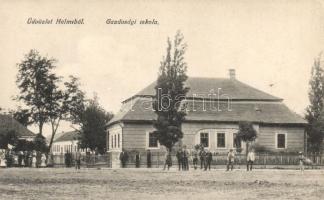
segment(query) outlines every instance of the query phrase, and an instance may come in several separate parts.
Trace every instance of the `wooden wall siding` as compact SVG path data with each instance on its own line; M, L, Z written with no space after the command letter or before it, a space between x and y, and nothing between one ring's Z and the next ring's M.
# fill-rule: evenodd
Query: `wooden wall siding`
M233 133L237 132L238 128L238 124L232 123L194 123L192 122L188 123L182 123L182 131L184 132L184 136L181 143L187 146L188 150L194 147L194 145L199 143L199 131L205 131L210 133L209 138L210 150L218 152L227 152L231 148L233 148ZM254 125L254 126L258 133L256 144L263 146L268 150L277 152L282 151L287 151L291 152L302 151L304 150L304 128L300 127L269 126L260 125ZM147 150L147 132L155 130L151 124L127 124L127 123L123 125L122 132L122 147L129 151L134 150L142 151L143 150ZM275 138L276 133L287 133L287 149L277 149L276 146ZM217 132L222 132L223 130L226 134L226 148L216 148L217 141L216 136ZM155 149L151 151L165 151L161 145L159 150ZM245 144L243 142L242 146L243 150L245 148Z
M146 149L146 133L154 130L153 125L149 124L124 124L123 131L123 148L127 150L139 150Z
M267 150L279 152L277 151L287 151L291 152L298 151L303 151L304 149L304 128L300 127L282 127L264 126L260 126L260 132L257 139L256 143L259 145L264 146ZM277 149L275 140L276 140L276 133L286 133L287 135L287 145L286 149Z
M209 146L211 151L217 151L221 152L224 151L228 151L228 149L233 147L233 133L237 132L238 128L238 125L233 123L234 124L220 123L194 123L190 122L192 123L183 123L182 126L182 131L184 132L183 143L184 144L186 144L188 148L193 148L194 146L195 145L200 143L200 137L199 132L208 132L209 134ZM225 142L226 147L224 148L217 148L217 133L224 132L225 134Z
M123 136L122 124L120 123L116 124L115 124L108 129L106 139L106 144L110 152L111 151L120 151L122 148L123 139L122 134ZM119 133L120 137L119 135L120 139L120 148L114 147L113 149L111 143L112 142L112 138L116 135L117 138Z

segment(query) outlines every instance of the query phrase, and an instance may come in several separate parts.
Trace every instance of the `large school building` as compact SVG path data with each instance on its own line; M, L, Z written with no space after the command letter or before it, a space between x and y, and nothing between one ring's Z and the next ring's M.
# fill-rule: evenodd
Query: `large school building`
M222 152L227 151L235 146L234 140L238 131L238 125L240 121L247 121L252 122L257 134L255 145L268 151L279 152L296 152L304 150L305 132L305 120L301 117L292 111L283 103L283 99L276 97L245 84L236 79L234 70L230 70L230 78L209 78L189 77L185 84L190 88L185 101L187 114L181 128L184 134L183 138L180 143L191 149L197 144L201 144L213 152ZM141 91L122 102L122 106L120 110L108 124L107 141L107 148L112 154L116 154L123 149L127 151L144 151L148 150L155 151L164 151L164 149L152 134L154 130L152 123L157 117L152 108L152 100L155 95L155 87L156 83L152 83ZM244 152L245 144L240 144Z

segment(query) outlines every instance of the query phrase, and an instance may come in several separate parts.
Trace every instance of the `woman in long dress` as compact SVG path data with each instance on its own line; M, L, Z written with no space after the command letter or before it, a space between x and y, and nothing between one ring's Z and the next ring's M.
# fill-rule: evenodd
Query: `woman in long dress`
M32 159L32 167L35 168L36 168L36 161L37 163L36 156L36 152L33 152Z
M46 158L45 154L42 154L41 159L41 167L46 167Z
M0 151L0 167L3 167L1 168L6 167L5 152L2 148Z

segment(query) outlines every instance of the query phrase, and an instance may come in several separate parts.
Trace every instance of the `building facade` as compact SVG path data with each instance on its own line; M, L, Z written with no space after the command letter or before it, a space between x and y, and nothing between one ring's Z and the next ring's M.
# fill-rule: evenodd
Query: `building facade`
M238 125L240 121L250 121L257 132L257 138L254 145L257 147L266 151L277 152L296 152L304 150L305 136L305 120L291 110L283 103L283 99L276 97L254 88L237 80L235 76L235 71L231 69L229 78L205 78L189 77L186 84L190 89L183 103L185 107L187 114L181 128L184 135L178 145L186 145L188 149L193 149L196 144L202 144L205 148L215 152L226 152L232 148L236 148L234 140L238 131ZM119 152L123 149L127 151L137 150L138 151L145 151L149 149L152 151L163 151L165 150L159 143L152 133L154 129L152 121L156 119L156 115L152 108L152 101L155 94L155 83L153 83L137 94L125 100L122 105L121 109L108 124L107 141L107 149L113 154ZM238 144L245 152L245 146L243 142Z
M79 142L78 138L79 136L77 131L71 131L69 132L61 133L53 142L51 149L52 154L55 155L59 155L64 154L68 152L71 153L75 153L78 149L79 148L78 143Z

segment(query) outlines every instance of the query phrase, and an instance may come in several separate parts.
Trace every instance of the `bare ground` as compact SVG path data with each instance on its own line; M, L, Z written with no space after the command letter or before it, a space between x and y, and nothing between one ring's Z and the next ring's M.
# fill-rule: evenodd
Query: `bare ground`
M256 170L252 172L247 172L243 170L235 170L232 172L225 172L224 170L200 171L179 172L174 170L168 171L163 171L159 169L103 169L99 170L95 169L82 169L78 172L73 169L56 168L52 169L24 169L13 168L9 169L0 169L0 199L8 199L12 200L21 199L58 199L62 200L67 199L153 199L183 199L188 200L195 199L229 199L233 200L238 199L305 199L324 199L324 170L308 170L301 174L301 172L296 170Z

